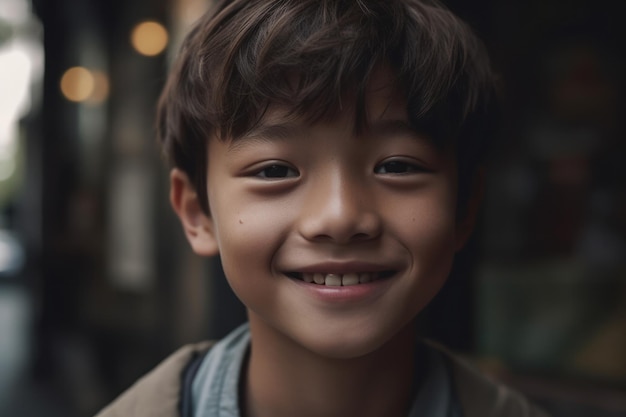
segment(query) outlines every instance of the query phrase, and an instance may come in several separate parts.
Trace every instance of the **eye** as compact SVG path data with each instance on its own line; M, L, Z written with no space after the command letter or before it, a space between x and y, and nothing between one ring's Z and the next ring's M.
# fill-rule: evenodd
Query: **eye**
M406 174L426 171L426 169L416 163L403 160L391 160L384 162L375 167L375 173L380 174Z
M298 171L286 165L280 164L272 164L265 167L257 172L256 176L260 178L275 179L287 178L296 177L299 175Z

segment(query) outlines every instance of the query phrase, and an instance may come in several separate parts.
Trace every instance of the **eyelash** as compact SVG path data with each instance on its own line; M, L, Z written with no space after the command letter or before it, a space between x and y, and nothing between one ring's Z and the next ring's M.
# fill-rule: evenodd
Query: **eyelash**
M424 167L416 163L403 160L388 160L376 166L374 170L375 174L400 175L405 175L413 173L424 172L428 171ZM383 168L386 172L382 172Z
M295 169L287 165L278 163L274 163L264 167L258 171L255 176L259 178L272 180L275 179L280 179L291 178L299 176L299 172Z
M405 175L422 172L427 172L427 169L416 163L403 160L389 160L377 165L374 169L375 174L390 175ZM263 167L257 171L254 176L266 180L274 180L292 178L298 177L300 174L298 170L286 164L280 163L273 163Z

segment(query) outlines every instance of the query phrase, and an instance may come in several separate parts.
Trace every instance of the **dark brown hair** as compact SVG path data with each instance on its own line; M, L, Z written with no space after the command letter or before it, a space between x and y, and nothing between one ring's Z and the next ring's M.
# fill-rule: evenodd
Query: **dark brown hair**
M373 70L379 64L389 65L396 77L394 81L406 98L408 115L415 128L426 132L436 141L456 141L460 175L460 193L484 152L489 118L488 107L493 91L493 79L487 55L482 44L468 26L435 0L227 0L220 2L198 21L186 38L160 99L158 113L158 135L164 154L172 165L185 171L198 192L204 209L208 212L206 181L206 144L211 136L234 139L244 134L258 123L270 104L283 105L312 122L324 117L332 117L347 92L355 93L357 121L363 122L366 85Z

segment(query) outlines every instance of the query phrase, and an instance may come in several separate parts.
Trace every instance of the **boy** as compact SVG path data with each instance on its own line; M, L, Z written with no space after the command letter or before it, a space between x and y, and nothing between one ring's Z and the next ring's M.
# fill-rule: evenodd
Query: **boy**
M212 347L207 344L183 348L102 412L99 416L192 416L196 417L411 416L541 416L522 397L477 375L445 351L415 339L413 321L446 281L456 251L462 247L473 228L479 197L479 170L493 80L484 48L467 27L435 0L233 0L223 1L202 18L187 37L162 96L159 109L159 134L165 155L171 160L171 201L194 251L201 256L219 255L229 284L247 308L249 322Z

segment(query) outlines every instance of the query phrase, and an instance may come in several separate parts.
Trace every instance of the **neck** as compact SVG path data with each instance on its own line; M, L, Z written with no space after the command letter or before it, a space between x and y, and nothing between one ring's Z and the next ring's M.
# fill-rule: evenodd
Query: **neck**
M407 415L410 404L414 365L414 348L415 338L412 324L407 326L391 340L373 352L358 358L338 359L323 357L304 348L251 316L250 323L253 341L245 381L242 391L244 402L242 409L246 417L326 416L333 417L357 415L362 417L379 416L399 417Z

